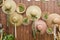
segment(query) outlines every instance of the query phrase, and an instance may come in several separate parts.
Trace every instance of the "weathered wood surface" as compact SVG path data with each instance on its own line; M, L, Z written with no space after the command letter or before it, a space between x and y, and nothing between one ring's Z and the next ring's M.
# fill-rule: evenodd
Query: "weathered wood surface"
M40 7L42 11L43 12L56 13L60 14L60 7L57 6L57 0L50 0L49 2L43 3L41 1L39 2L34 1L36 0L32 0L29 2L26 0L20 0L22 1L18 0L13 0L17 3L16 4L20 3L24 3L26 6L27 7L31 5L36 5ZM15 40L34 40L32 36L32 28L31 24L27 26L20 25L22 26L17 27L17 39ZM3 26L6 30L6 33L8 31L6 27L7 24L5 23L7 22L6 19L6 14L3 13L0 7L0 20L1 18L0 23L4 24L3 25ZM53 35L49 35L46 33L42 35L40 35L40 38L38 34L37 35L36 40L54 40L52 39L54 38ZM14 28L12 24L11 24L9 28L9 33L15 34L14 33ZM38 38L39 38L40 39L38 39Z

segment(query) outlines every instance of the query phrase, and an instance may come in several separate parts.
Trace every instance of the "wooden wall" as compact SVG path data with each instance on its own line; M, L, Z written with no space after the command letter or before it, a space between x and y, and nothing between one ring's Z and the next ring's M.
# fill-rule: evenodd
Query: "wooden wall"
M13 0L17 3L16 4L20 3L20 2L25 4L27 8L28 7L31 5L36 5L40 7L42 11L42 13L45 12L54 13L58 13L59 15L60 11L60 7L57 6L57 0L51 0L48 2L42 3L44 2L39 1L41 2L36 2L35 0L31 0L29 3L27 0ZM32 36L32 28L31 24L26 26L22 25L18 27L17 28L17 39L15 40L34 40ZM6 14L3 13L0 7L0 23L2 23L4 28L5 28L5 31L10 33L13 34L14 34L14 28L12 24L10 24L9 30L8 30L6 22L7 22L6 19ZM46 33L44 34L39 36L37 33L36 38L36 40L53 40L54 39L53 35L49 35Z

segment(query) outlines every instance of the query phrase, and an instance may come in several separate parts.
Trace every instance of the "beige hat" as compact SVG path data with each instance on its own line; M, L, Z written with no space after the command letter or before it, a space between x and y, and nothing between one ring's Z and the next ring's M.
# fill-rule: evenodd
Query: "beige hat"
M44 34L45 33L47 28L47 24L42 20L36 20L34 23L36 29L40 31L41 34Z
M4 1L5 0L0 0L0 6L2 6Z
M60 24L60 15L55 13L48 15L47 21L47 25L51 27L51 25L55 23L56 24Z
M9 14L13 13L16 9L16 3L12 0L7 0L5 1L4 2L4 3L2 7L2 11L7 14Z
M17 24L15 25L18 26L22 24L23 20L23 19L22 15L20 15L15 12L14 13L10 15L10 21L13 25Z
M26 16L31 20L35 20L40 18L41 16L41 9L37 6L33 5L29 7L28 7L26 12Z
M19 3L17 6L16 11L21 14L23 14L25 12L26 8L26 7L23 3Z

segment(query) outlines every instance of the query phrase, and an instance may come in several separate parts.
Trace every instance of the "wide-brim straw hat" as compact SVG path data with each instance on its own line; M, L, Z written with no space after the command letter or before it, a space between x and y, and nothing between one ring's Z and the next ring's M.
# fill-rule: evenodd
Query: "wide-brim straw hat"
M11 14L12 13L16 10L16 3L12 0L8 0L4 1L2 8L2 11L7 14ZM8 13L6 10L5 12L6 8L6 4L8 8L8 5L11 6L10 12Z
M47 22L48 27L51 27L52 24L60 24L60 15L55 13L51 13L53 14L48 15Z
M33 5L31 6L30 6L27 8L26 15L28 18L32 20L31 13L36 15L36 16L38 20L41 16L41 11L40 7L36 6L37 5ZM34 20L35 20L35 19L34 18Z
M25 4L21 3L20 2L17 6L16 10L19 14L23 14L26 10L26 8ZM21 12L20 13L19 6L20 6L21 6L25 9Z
M45 22L42 20L36 20L34 23L37 30L39 30L41 34L44 34L46 32L47 26L46 22Z
M15 25L18 26L22 24L23 20L23 16L18 14L15 12L11 14L10 17L10 21L13 25L17 24ZM16 21L16 22L13 21L17 20Z

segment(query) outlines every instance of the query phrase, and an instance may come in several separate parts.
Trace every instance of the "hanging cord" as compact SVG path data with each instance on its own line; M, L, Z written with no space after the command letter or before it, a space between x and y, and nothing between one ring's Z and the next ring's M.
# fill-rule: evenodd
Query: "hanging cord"
M56 38L56 27L59 25L55 24L54 27L54 40L56 40L57 36Z
M54 40L56 40L56 25L54 28Z
M15 24L15 38L17 38L17 34L16 23Z
M58 40L60 40L60 26L59 24L58 31L59 29L58 34Z

